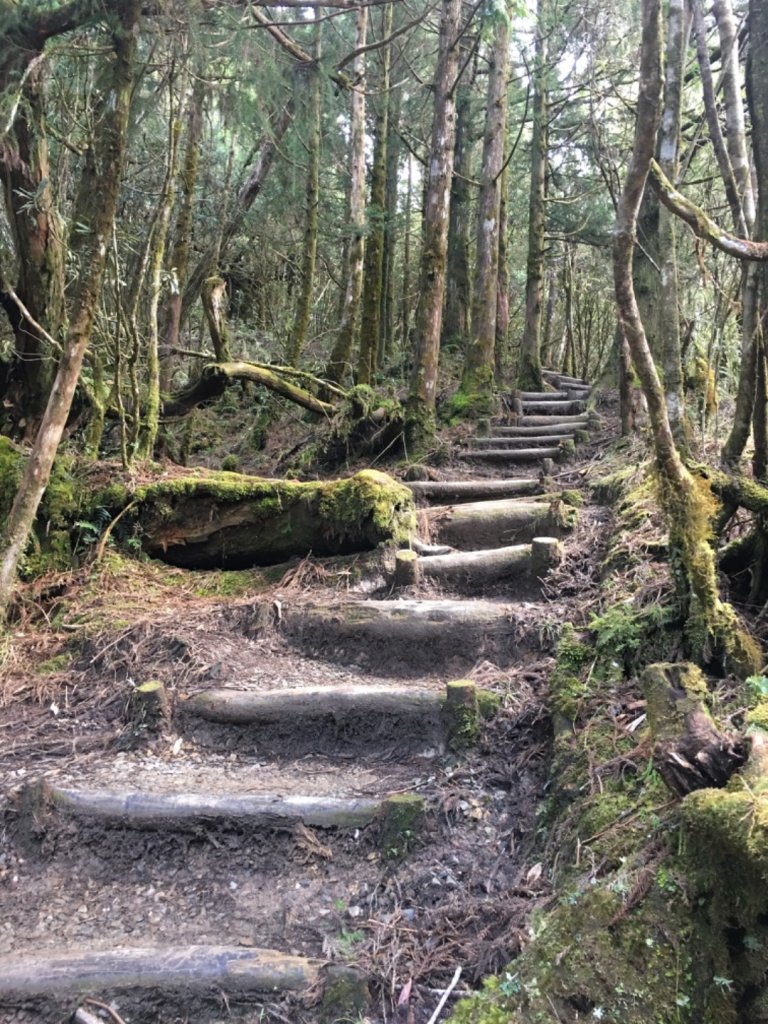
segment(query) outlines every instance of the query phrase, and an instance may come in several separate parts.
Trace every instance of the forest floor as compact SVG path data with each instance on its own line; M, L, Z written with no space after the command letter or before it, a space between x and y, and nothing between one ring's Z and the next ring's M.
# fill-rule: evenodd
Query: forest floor
M551 730L547 682L561 623L587 623L611 513L591 502L584 482L617 432L612 398L598 398L603 424L554 475L555 488L583 491L577 526L564 540L565 557L538 588L506 580L472 596L503 607L514 643L403 644L397 633L374 640L280 628L288 610L310 606L340 610L365 599L437 602L465 599L453 590L426 583L397 595L387 580L386 559L304 560L276 570L200 573L122 557L109 550L101 560L27 588L15 634L6 647L0 691L0 955L46 955L70 949L207 944L267 948L359 969L369 981L371 1000L356 1016L334 1016L315 990L260 999L212 986L200 993L107 994L110 1011L91 1004L91 1012L128 1024L346 1020L425 1024L460 966L453 1000L511 962L526 943L531 912L552 900L547 868L531 856L550 763ZM474 748L455 753L431 730L401 722L393 728L355 720L341 727L325 720L299 736L284 719L253 732L189 724L182 713L186 701L215 687L264 692L311 687L412 687L438 694L451 679L469 679L500 697L500 711L484 724ZM395 839L382 839L381 828L326 829L295 822L271 830L205 820L191 829L138 828L27 807L33 781L60 788L133 791L300 795L322 798L378 798L383 793L421 795L428 814ZM175 712L163 729L142 731L125 723L134 686L151 679L164 682ZM71 995L64 1000L31 999L0 1007L0 1024L65 1022L83 999ZM530 468L479 468L458 460L439 466L440 479L531 476Z

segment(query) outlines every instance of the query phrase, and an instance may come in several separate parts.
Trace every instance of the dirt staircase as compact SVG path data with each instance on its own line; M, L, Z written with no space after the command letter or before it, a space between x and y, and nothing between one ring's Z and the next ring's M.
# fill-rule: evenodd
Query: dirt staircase
M129 714L137 715L142 735L160 737L130 749L75 758L19 786L6 800L6 892L24 911L28 926L12 926L0 959L0 1023L41 1021L210 1022L393 1020L372 1001L368 981L377 948L360 958L362 920L376 933L412 922L419 865L441 819L466 812L472 837L465 850L468 874L484 848L499 844L491 879L511 852L501 810L509 790L462 776L462 764L499 698L466 677L480 663L506 671L537 654L541 637L530 626L530 610L540 599L540 578L558 562L576 515L552 486L553 462L568 457L592 421L585 409L590 390L584 382L548 371L553 392L513 395L511 416L488 425L457 458L476 466L471 477L411 482L421 513L421 536L397 556L394 583L376 599L257 601L240 610L237 627L253 650L253 671L245 678L214 671L206 684L169 697L165 687L150 687ZM430 886L446 892L462 872L448 864L444 874L432 865ZM530 468L525 477L482 475L521 463ZM446 779L464 778L461 798L446 798ZM379 1007L396 1004L398 992L377 992ZM431 1014L422 1006L408 1020L426 1021Z

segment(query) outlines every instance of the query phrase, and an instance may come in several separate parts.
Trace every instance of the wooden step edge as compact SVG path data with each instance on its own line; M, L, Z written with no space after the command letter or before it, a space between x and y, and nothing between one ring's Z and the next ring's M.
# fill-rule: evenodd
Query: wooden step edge
M555 447L564 441L575 440L575 432L570 434L531 436L518 437L507 435L503 435L484 438L469 438L468 443L470 448L481 450L485 448L508 448L512 450L525 450L525 446L534 447Z
M523 461L535 461L547 458L557 459L562 453L562 448L523 449L474 449L463 451L459 451L455 454L462 459L476 460Z
M315 986L320 978L322 961L291 955L274 950L251 947L209 945L185 945L180 946L125 947L57 952L46 955L0 957L0 1000L34 996L61 997L105 991L136 991L152 989L198 992L217 986L227 991L280 992L300 992Z
M526 437L534 438L548 436L556 436L560 438L571 438L582 428L576 424L572 425L567 423L560 425L545 424L540 426L519 426L503 424L494 425L493 429L494 433L488 436L527 438Z
M585 414L563 414L541 415L527 414L522 416L518 422L517 426L535 426L560 425L565 424L572 425L580 429L587 429L590 424L590 418Z
M424 481L407 483L415 498L430 499L441 501L471 501L482 497L527 496L535 495L541 491L541 484L538 479L528 478L506 480L436 481Z
M139 791L59 787L44 782L41 796L48 806L53 806L59 813L137 828L182 828L201 822L219 822L268 829L290 829L299 823L320 828L359 828L370 824L381 812L387 798L339 798L323 796L286 796L263 794L213 795L209 793L150 793Z
M224 688L211 689L192 696L181 704L181 713L213 723L242 725L271 723L288 718L300 723L309 719L330 716L336 721L356 715L379 718L390 716L399 718L430 716L440 709L440 693L434 690L397 685L361 685L347 686L323 686L264 691L253 691Z

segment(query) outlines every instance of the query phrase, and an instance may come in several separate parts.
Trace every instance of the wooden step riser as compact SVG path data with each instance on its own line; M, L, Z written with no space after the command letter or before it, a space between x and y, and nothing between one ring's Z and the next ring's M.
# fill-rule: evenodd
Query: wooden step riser
M587 416L580 414L571 414L567 415L528 415L521 417L516 426L543 426L566 425L572 426L578 429L588 429L590 421Z
M431 673L457 673L456 665L464 665L463 672L484 658L501 665L509 664L519 655L521 644L516 626L517 613L514 605L480 601L406 601L367 601L345 607L308 606L283 609L282 634L287 641L310 656L342 664L354 663L357 670L383 673L400 678L419 677Z
M54 998L127 991L136 992L156 990L204 993L214 988L231 992L300 992L317 985L321 975L322 962L270 950L238 946L186 946L182 947L119 948L111 950L79 950L44 956L0 957L0 1000L7 1005L9 1000L43 996Z
M558 381L562 381L582 386L591 386L582 378L577 378L567 374L552 370L546 369L541 371L543 376L546 380Z
M493 435L499 437L517 437L522 439L526 438L555 437L559 440L573 438L577 432L583 428L566 424L560 426L547 424L540 426L517 426L493 425Z
M233 750L252 751L261 756L282 757L289 749L293 758L315 753L347 756L354 753L373 753L383 748L390 752L442 753L448 740L440 691L397 687L352 687L344 690L331 686L314 690L259 691L212 690L198 695L183 704L178 719L185 735L197 745L221 751Z
M427 514L431 536L441 544L446 544L463 551L478 551L529 543L536 537L561 535L562 529L561 525L562 517L556 507L551 502L519 502L512 501L484 502L463 505L453 508L434 508Z
M521 496L530 496L540 493L542 489L540 482L536 479L521 479L517 480L431 481L407 483L418 503L453 502L474 502L487 499L506 498Z
M483 461L518 462L537 462L545 458L558 459L562 454L562 448L543 447L536 449L526 449L518 450L500 449L461 451L456 453L459 458L468 460Z
M512 436L497 436L485 438L475 438L470 440L470 447L474 450L497 449L521 450L542 447L558 447L565 441L575 439L573 434L566 435L547 435L539 437L528 436L520 438Z
M577 415L583 413L585 409L585 405L584 401L575 400L571 401L526 401L522 402L522 409L523 415Z
M419 559L417 569L422 578L437 581L462 593L473 593L503 581L514 582L515 588L521 588L527 583L538 583L540 578L561 559L561 547L556 539L546 540L538 537L533 543L480 551L458 552L447 555Z

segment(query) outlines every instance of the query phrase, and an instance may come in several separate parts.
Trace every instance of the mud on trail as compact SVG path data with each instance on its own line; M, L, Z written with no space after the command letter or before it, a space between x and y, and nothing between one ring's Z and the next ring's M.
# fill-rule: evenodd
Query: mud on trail
M427 577L404 591L392 589L393 553L301 563L270 572L196 573L112 556L30 592L4 662L0 711L0 1024L122 1019L127 1024L383 1021L426 1024L459 966L462 975L440 1018L446 1019L452 1000L511 962L525 942L530 913L551 897L530 852L547 779L551 728L547 708L547 677L558 629L564 621L581 621L605 534L605 511L585 504L562 531L562 560L541 577L518 567L478 588L465 579ZM538 479L538 468L501 445L469 447L439 471L439 483ZM594 424L569 461L546 462L538 495L579 489L587 462L597 457L608 432ZM169 702L155 718L135 714L136 689L149 681L160 682ZM546 398L528 398L514 424L533 431ZM558 401L557 411L559 433L570 428ZM570 436L583 431L581 407ZM519 541L501 533L496 548Z

